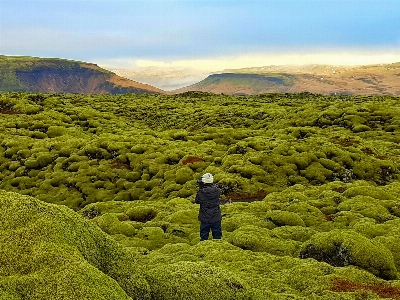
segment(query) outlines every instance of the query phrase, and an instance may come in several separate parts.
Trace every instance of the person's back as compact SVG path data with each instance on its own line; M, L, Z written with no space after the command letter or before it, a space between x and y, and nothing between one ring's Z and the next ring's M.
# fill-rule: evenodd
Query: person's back
M207 240L211 229L212 235L214 239L221 239L222 235L221 222L222 217L220 207L220 203L219 199L220 195L220 190L212 184L213 182L213 176L209 173L202 175L200 188L197 193L195 203L200 204L200 208L198 218L201 223L200 230L200 240Z

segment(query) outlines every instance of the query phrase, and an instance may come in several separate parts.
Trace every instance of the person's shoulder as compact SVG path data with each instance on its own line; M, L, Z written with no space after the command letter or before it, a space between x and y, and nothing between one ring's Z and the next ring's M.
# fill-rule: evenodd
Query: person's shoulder
M215 190L220 191L220 188L216 187L218 186L213 186Z
M214 190L218 190L220 189L216 186L212 184L208 184L204 186L204 189Z
M209 190L213 192L211 193L220 193L221 192L219 188L217 186L213 185L209 187L211 189Z

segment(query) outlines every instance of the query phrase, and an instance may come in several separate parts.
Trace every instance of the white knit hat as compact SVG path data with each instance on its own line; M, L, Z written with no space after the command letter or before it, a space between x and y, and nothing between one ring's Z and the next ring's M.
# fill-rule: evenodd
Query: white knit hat
M203 183L213 183L213 175L210 173L205 173L202 177L202 179L201 177Z

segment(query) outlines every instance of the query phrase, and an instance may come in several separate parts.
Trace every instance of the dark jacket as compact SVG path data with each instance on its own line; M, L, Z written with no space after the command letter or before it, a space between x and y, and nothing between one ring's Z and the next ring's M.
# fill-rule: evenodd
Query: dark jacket
M220 190L216 187L210 184L205 184L197 193L195 201L198 204L200 204L200 208L198 218L200 222L205 223L215 223L221 221L222 217L221 214L219 196L220 198Z

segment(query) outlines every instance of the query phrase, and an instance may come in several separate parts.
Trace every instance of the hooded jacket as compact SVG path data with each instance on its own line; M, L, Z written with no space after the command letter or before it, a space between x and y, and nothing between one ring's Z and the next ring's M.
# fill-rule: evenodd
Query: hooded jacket
M198 218L199 221L203 223L215 223L221 221L222 217L220 207L219 196L220 198L220 190L214 186L209 184L205 184L197 193L195 201L198 204L200 204L200 208Z

